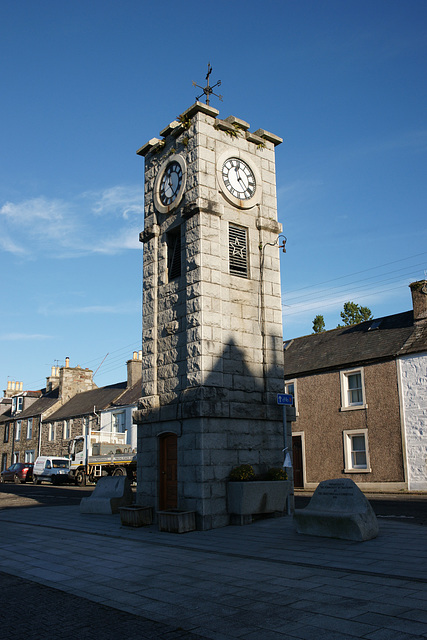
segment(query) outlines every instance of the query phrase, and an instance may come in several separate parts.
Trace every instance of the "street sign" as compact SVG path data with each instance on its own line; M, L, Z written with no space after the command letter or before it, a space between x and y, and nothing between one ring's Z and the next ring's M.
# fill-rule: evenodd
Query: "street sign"
M292 406L293 402L293 396L290 394L278 393L277 396L277 404L280 405L285 405Z

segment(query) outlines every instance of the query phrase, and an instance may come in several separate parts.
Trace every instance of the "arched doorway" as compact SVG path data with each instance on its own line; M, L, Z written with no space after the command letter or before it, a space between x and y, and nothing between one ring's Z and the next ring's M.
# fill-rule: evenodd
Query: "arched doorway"
M160 436L159 447L159 509L164 510L177 509L177 438L176 434L168 433Z

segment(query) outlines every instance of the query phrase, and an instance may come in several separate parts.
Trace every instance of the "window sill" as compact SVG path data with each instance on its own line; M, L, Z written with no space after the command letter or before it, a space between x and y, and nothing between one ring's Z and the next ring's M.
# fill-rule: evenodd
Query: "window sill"
M356 469L350 468L352 469L345 469L344 468L343 473L371 473L372 471L372 469L371 468L363 469Z
M340 412L351 411L355 410L366 409L368 408L368 404L361 404L361 405L341 406L340 408Z

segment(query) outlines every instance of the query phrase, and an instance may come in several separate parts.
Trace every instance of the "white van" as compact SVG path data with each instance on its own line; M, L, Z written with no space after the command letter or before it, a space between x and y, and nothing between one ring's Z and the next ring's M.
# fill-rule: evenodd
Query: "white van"
M38 484L43 481L48 481L55 485L69 480L69 459L64 457L50 456L39 456L34 464L33 473L33 480L34 484Z

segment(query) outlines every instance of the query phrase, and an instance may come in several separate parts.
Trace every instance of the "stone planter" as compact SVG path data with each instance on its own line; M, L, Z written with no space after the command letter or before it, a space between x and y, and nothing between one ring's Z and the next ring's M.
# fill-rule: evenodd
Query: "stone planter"
M121 524L127 526L136 527L140 527L152 524L153 517L152 514L152 508L136 505L129 506L120 508L120 512Z
M291 485L290 481L285 480L283 481L254 481L236 482L230 481L227 486L228 513L243 516L249 516L259 514L266 514L285 511L287 497L290 491Z
M183 533L195 530L196 529L195 522L195 512L192 511L169 510L171 511L161 511L157 512L159 532L160 531L175 533Z

